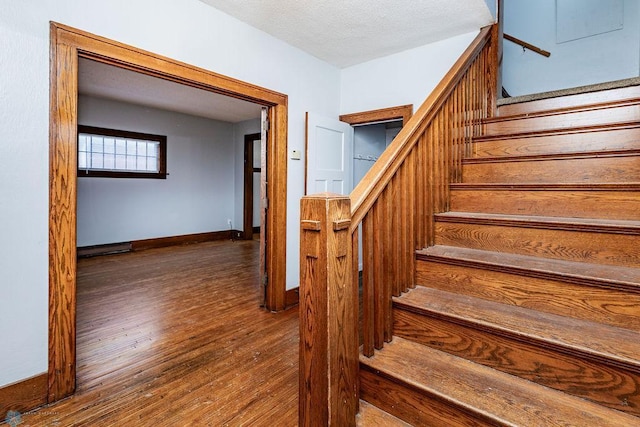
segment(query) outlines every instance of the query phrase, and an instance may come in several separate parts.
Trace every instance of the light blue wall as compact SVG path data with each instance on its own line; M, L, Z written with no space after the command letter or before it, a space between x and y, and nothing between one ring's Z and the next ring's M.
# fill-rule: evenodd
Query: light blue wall
M504 32L551 52L551 57L547 58L537 54L505 40L502 72L504 88L513 96L554 90L628 78L638 76L640 59L640 21L638 0L624 0L624 25L622 29L562 43L556 43L556 0L504 0Z
M242 210L242 205L236 205L235 191L243 191L242 185L235 182L234 124L94 97L79 96L78 122L84 125L163 135L167 136L167 170L169 174L166 179L122 179L87 177L78 177L77 242L78 247L136 240L224 230L229 229L228 220L234 218L236 210Z

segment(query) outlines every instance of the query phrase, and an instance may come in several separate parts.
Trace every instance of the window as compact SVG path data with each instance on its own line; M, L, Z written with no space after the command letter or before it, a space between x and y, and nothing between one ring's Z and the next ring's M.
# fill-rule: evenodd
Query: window
M166 179L166 136L140 133L84 126L78 126L78 177L86 177L156 178L161 179Z

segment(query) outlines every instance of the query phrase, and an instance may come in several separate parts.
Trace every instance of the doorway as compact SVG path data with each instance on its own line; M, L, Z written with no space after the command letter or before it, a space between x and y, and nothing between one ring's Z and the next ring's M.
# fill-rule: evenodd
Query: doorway
M77 193L77 134L78 62L80 58L86 58L149 75L268 106L268 117L272 124L266 144L267 150L272 153L267 169L269 185L267 197L270 201L267 227L265 268L267 277L266 308L272 311L282 310L285 306L286 250L287 106L287 96L270 90L237 80L56 23L51 23L50 114L50 202L49 225L49 330L48 403L54 402L71 394L75 391L76 363L76 282L77 272L76 253Z
M253 240L256 233L260 233L260 190L262 171L262 139L260 133L249 134L244 136L244 185L243 230L243 236L245 240Z

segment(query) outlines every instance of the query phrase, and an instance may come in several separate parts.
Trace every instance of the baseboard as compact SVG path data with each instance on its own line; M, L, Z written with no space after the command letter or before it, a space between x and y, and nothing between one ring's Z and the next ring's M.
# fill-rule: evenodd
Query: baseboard
M77 257L87 257L133 251L137 251L172 246L198 243L210 241L239 239L242 234L239 230L225 230L223 231L218 231L175 236L164 237L116 243L79 247L77 247Z
M0 388L0 422L5 420L8 411L16 411L22 413L27 412L44 405L47 403L47 395L48 375L46 372L41 374Z
M297 305L299 302L299 287L298 287L287 290L285 294L285 309Z
M122 242L120 243L115 243L96 245L80 247L77 248L77 256L80 258L84 258L103 255L128 252L132 250L131 246L131 242Z
M226 230L222 231L218 231L192 234L177 236L165 237L133 241L131 243L133 252L142 250L172 246L198 243L210 241L225 240L230 240L234 237L238 236L239 231L235 230Z

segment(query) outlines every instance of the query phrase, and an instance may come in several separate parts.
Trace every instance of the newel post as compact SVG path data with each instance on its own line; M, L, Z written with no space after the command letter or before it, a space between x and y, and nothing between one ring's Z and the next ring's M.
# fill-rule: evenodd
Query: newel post
M356 283L352 283L352 243L349 229L351 217L350 200L347 196L324 193L303 197L301 201L300 282L299 422L299 426L355 426L355 419L358 409L358 288Z

